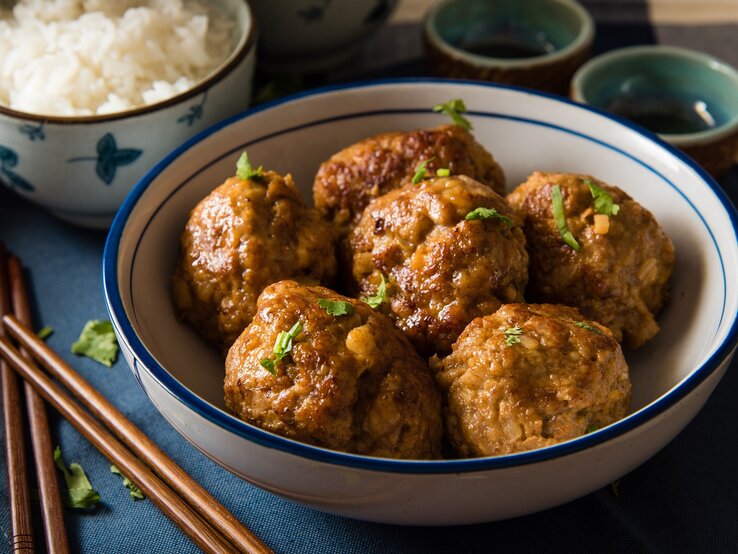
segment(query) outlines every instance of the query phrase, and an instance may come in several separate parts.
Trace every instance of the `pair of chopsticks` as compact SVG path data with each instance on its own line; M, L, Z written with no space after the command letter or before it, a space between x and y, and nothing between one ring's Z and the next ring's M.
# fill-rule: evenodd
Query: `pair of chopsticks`
M268 553L273 552L247 529L224 507L168 457L140 430L39 338L17 314L4 316L1 325L33 358L75 396L79 405L29 357L22 354L0 332L0 353L25 381L27 388L31 387L74 426L91 443L126 476L168 517L202 550L209 553ZM13 534L23 545L28 544L32 553L30 518L27 526L23 526L23 517L18 517L18 527L13 527ZM10 287L14 292L25 288L11 271ZM27 497L17 499L20 513L23 504L28 505ZM48 461L52 460L49 441ZM11 494L11 515L14 501ZM25 296L24 291L14 295ZM10 478L17 479L14 472ZM46 528L50 524L44 519Z

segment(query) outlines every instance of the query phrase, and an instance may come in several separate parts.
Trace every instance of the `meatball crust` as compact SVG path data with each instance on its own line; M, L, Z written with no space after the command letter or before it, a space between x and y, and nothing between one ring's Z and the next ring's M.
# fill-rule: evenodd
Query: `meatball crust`
M427 170L434 175L437 168L448 168L452 174L468 175L493 189L500 194L505 194L505 178L502 170L489 152L484 149L465 128L455 125L443 125L436 128L387 133L368 138L337 153L321 165L316 176L313 189L315 206L330 220L347 233L360 217L363 210L373 199L401 186L413 177L420 162L427 159Z
M193 209L180 240L180 260L173 277L173 297L180 314L212 343L228 348L249 323L255 312L257 297L266 286L282 279L291 278L330 284L336 273L335 232L316 210L305 205L290 175L284 176L265 170L262 180L245 180L234 177L215 189Z
M293 281L281 281L266 288L259 298L255 317L229 351L226 362L225 399L227 408L237 416L266 430L297 440L332 449L380 457L426 459L439 457L442 431L440 397L428 368L403 335L388 319L361 301L342 296L326 288L300 285ZM298 320L305 327L294 340L290 355L275 363L274 374L259 364L263 359L273 357L273 348L280 331L290 330ZM317 304L319 299L344 302L353 308L348 315L333 316Z
M559 303L577 307L587 316L609 327L617 340L632 348L638 347L658 333L659 327L654 317L669 299L669 280L676 260L673 244L650 212L617 187L606 184L590 176L573 174L536 172L506 197L508 201L517 208L525 220L524 226L530 258L530 281L525 294L529 301ZM564 243L552 215L551 189L555 184L560 186L568 227L581 247L578 252ZM606 217L604 232L596 224L594 207L588 181L604 189L619 206L618 214Z
M630 405L631 387L628 370L620 345L605 326L587 320L574 308L558 305L506 304L493 314L478 318L470 323L453 346L453 352L443 360L435 358L430 362L443 395L446 427L450 442L462 457L501 455L544 447L580 436L593 429L603 427L624 417Z
M476 317L495 312L503 302L521 302L528 275L528 261L521 219L502 197L484 185L466 176L455 176L422 181L417 185L409 184L374 200L365 210L360 221L347 241L343 255L352 269L349 290L361 297L376 295L383 278L387 279L387 301L379 306L405 333L421 354L446 353L466 325ZM499 216L486 219L467 220L466 216L479 207L492 210Z

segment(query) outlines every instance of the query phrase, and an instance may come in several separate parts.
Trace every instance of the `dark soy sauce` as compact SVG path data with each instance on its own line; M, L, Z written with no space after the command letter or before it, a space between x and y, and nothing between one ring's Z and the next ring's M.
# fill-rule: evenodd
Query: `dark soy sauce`
M529 44L506 37L486 37L472 41L460 44L460 48L470 53L487 57L509 59L516 59L536 57L544 55L550 52L543 45L537 44Z
M658 134L687 134L708 130L716 126L715 120L704 102L670 98L628 98L620 97L615 99L606 106L606 110L621 116Z

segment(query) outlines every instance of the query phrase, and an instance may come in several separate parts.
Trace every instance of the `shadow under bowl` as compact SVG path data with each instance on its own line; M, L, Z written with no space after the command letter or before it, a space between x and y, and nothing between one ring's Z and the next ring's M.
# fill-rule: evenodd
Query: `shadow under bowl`
M594 34L594 23L586 10L574 0L536 0L525 2L514 0L501 0L494 2L479 0L447 0L432 7L426 16L423 29L425 51L430 66L437 74L447 77L476 79L518 85L563 94L567 91L572 75L589 56Z
M571 96L574 100L592 105L628 119L657 134L664 140L683 150L715 177L723 173L735 162L738 151L738 72L727 64L709 55L683 48L659 45L648 45L619 49L594 58L580 68L572 81Z

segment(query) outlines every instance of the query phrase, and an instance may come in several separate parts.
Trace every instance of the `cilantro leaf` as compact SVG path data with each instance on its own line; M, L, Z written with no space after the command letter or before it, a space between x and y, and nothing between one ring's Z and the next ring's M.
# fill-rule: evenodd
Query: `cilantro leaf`
M317 304L322 308L330 315L336 316L347 315L351 315L354 311L353 306L349 302L343 301L334 301L322 298L317 300Z
M110 468L111 473L118 475L123 477L123 483L124 487L128 488L130 497L135 501L139 500L143 500L145 497L141 490L129 479L123 475L120 471L115 465L111 465Z
M263 367L273 375L276 376L275 361L270 358L265 358L260 361L260 365Z
M462 99L454 99L434 106L433 111L439 113L445 113L451 117L455 125L459 126L467 130L472 129L472 123L460 114L468 112Z
M42 340L44 340L50 336L54 331L52 327L48 326L44 326L44 327L40 329L37 333L37 336Z
M72 345L71 350L72 353L86 356L110 368L117 358L118 346L111 321L91 320L86 323L77 341Z
M569 229L568 228L564 211L563 199L559 185L554 185L551 190L552 206L552 210L555 223L564 242L576 251L580 250L580 246Z
M289 331L280 331L275 341L273 348L273 358L265 358L260 361L260 365L272 374L276 376L276 362L280 361L289 355L292 351L294 341L304 329L303 324L298 320Z
M377 289L376 294L361 299L371 307L376 309L378 307L387 300L387 294L386 287L387 283L384 275L380 274L381 281Z
M511 226L512 222L510 218L500 213L494 208L477 207L477 208L470 212L465 216L465 220L485 220L493 218L496 218L504 222L509 226Z
M585 431L585 434L589 434L598 430L598 426L594 425L595 424L591 424L589 425L588 425Z
M576 326L587 330L596 334L603 334L601 330L597 328L582 321L575 322Z
M434 159L432 156L431 158L421 161L416 168L416 171L412 179L412 184L417 184L425 178L427 171L426 164Z
M264 178L262 165L255 169L254 169L249 160L247 152L243 151L236 164L236 176L241 179L246 180L260 181Z
M586 178L585 182L589 188L592 196L595 209L596 212L610 216L615 216L619 212L620 206L612 201L613 200L609 193L592 181Z
M95 505L100 501L100 496L98 492L93 489L82 467L78 463L73 463L67 468L63 459L60 447L58 445L53 452L54 463L63 474L67 489L64 493L63 500L66 507L86 509Z
M522 335L522 330L519 326L514 326L504 330L505 338L505 345L510 346L517 344L521 342L520 336Z

